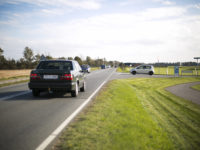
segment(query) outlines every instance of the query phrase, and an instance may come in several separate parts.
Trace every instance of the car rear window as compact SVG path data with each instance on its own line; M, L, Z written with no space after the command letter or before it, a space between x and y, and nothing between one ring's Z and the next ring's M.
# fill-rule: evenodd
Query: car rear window
M45 61L41 62L38 66L37 69L51 69L66 70L73 70L72 63L73 62L68 61L70 62L66 61L67 62L63 61Z

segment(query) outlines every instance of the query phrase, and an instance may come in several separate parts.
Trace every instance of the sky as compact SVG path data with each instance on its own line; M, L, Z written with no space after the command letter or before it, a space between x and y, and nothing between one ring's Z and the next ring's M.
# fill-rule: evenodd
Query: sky
M94 58L106 58L106 60L115 60L125 62L141 62L145 63L162 62L177 62L196 61L193 57L200 57L200 0L0 0L0 46L4 51L4 56L11 59L13 58L17 60L23 57L24 48L27 46L33 50L34 54L39 54L50 55L56 58L61 57L73 57L78 56L83 59L87 56Z

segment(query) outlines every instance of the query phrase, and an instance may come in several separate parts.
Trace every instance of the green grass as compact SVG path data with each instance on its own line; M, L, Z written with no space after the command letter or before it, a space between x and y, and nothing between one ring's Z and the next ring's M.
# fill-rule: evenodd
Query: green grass
M192 88L200 91L200 84L197 85L193 86L192 87Z
M188 82L200 81L199 78L140 78L132 79L116 80L109 83L101 92L90 106L76 118L76 120L65 130L60 138L60 140L55 149L64 150L95 150L140 150L160 150L158 149L167 150L189 150L200 149L200 107L197 105L183 99L175 96L164 90L165 87Z
M117 72L129 73L131 68L132 67L127 67L123 68L119 67L117 68Z
M91 67L91 71L99 70L101 68L97 67Z

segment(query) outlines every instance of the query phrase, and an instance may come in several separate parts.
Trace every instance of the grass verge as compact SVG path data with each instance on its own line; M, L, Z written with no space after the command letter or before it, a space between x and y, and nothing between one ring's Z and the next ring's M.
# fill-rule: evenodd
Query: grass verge
M199 90L200 92L200 84L196 85L191 87L194 88L192 89Z
M28 79L29 75L24 75L22 76L17 76L6 78L1 78L0 81L13 80L27 77Z
M200 149L200 106L178 97L164 90L165 87L188 82L200 81L200 78L149 78L143 79L132 79L116 80L111 82L105 87L103 89L88 109L81 113L71 125L65 130L60 138L60 142L56 145L55 149L60 150L74 150L79 149L84 150L88 149L119 150L136 150L140 149L145 150L155 150L159 149L166 150L187 150Z
M22 80L20 81L8 83L0 84L0 87L2 87L16 84L28 82L30 80Z
M91 71L99 70L101 68L97 67L91 67Z

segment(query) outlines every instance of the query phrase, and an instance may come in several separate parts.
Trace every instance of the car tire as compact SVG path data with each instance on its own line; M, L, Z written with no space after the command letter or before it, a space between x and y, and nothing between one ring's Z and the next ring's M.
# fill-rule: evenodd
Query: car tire
M151 71L150 70L149 75L153 75L153 72Z
M135 75L136 73L136 71L132 71L132 74Z
M40 95L40 91L37 89L32 89L32 94L35 98L36 97Z
M84 82L82 87L80 89L81 92L84 92L86 89L86 83Z
M76 90L71 91L71 96L73 97L77 97L78 96L79 88L77 83L76 82L75 89Z

